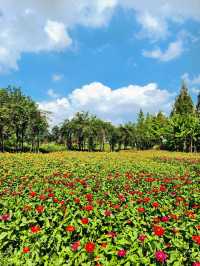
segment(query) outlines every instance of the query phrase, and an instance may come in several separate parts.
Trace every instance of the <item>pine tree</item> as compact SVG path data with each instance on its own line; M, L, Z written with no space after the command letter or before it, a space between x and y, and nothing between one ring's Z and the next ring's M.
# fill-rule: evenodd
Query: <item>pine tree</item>
M197 101L196 110L199 115L200 115L200 91L198 97Z
M192 99L188 92L188 90L186 84L183 82L180 92L180 93L177 97L175 101L173 109L171 113L171 117L172 116L175 114L185 115L192 114L194 112L194 108Z

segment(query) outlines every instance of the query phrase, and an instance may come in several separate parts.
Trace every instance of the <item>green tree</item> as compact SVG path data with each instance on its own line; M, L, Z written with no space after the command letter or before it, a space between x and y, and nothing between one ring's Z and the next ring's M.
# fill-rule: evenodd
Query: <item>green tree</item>
M172 117L175 113L176 114L184 115L194 113L194 107L192 99L188 92L187 86L186 85L184 81L183 83L180 92L176 99L172 110L171 115Z

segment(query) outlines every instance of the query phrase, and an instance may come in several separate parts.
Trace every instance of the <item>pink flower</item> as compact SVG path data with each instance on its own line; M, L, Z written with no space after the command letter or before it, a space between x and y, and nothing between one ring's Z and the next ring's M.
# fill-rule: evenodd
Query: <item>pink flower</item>
M111 231L107 233L108 236L112 238L115 238L117 234L116 233L116 232Z
M163 251L161 249L159 252L158 250L155 254L156 260L159 262L164 263L167 258L167 254Z
M78 241L73 243L72 242L71 247L72 251L77 251L80 246L80 241Z
M144 235L140 235L138 238L138 240L141 240L139 241L144 242L144 240L148 237Z
M192 266L200 266L200 262L193 262Z
M120 257L124 257L125 256L127 251L123 249L122 249L118 251L117 255Z
M9 214L4 214L0 216L0 220L3 221L9 221L11 219L11 215Z
M161 221L164 222L168 222L169 221L169 217L167 216L163 216L162 218L161 216Z
M112 214L113 213L109 210L105 210L104 215L107 216L111 216Z

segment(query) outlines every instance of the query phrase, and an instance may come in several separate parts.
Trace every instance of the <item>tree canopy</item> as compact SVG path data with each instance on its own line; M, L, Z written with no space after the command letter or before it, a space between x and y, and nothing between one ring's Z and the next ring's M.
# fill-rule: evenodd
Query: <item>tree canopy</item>
M38 106L31 98L24 95L20 88L10 87L4 89L0 89L0 150L17 151L23 151L27 150L37 152L40 150L40 142L52 142L65 145L67 150L71 150L104 151L107 145L111 151L117 151L123 149L147 149L156 148L181 151L200 151L200 94L198 95L196 107L192 99L184 82L181 87L179 95L176 98L169 118L161 111L153 115L139 110L138 116L136 121L114 126L111 122L105 121L87 112L77 112L72 119L67 119L60 125L56 125L50 130L48 123L48 114L39 110Z

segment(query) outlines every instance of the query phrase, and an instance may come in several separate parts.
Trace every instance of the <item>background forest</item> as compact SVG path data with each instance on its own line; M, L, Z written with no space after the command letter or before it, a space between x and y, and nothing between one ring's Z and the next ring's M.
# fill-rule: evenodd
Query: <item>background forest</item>
M108 149L111 151L118 151L122 149L135 149L142 150L154 148L161 149L165 149L175 151L196 152L200 152L200 94L198 95L197 104L194 104L185 83L183 83L179 94L176 98L173 107L169 116L164 115L161 111L155 115L149 113L145 114L140 109L136 122L131 122L121 125L114 125L111 123L100 119L93 115L86 112L77 112L72 119L66 119L61 125L57 125L50 129L48 122L49 113L40 111L36 103L29 97L24 95L20 89L11 87L4 89L0 89L0 151L7 151L17 152L21 151L42 152L49 151L41 147L41 144L53 143L55 149L61 149L58 147L69 150L103 151Z

